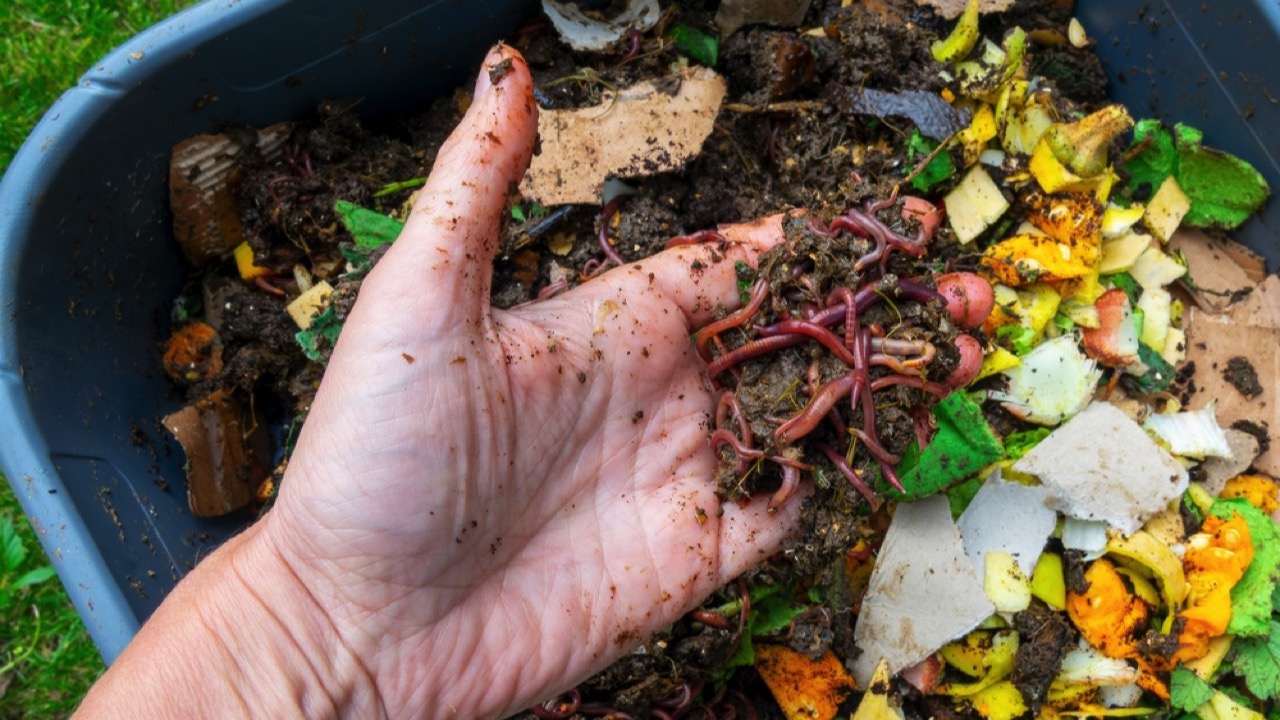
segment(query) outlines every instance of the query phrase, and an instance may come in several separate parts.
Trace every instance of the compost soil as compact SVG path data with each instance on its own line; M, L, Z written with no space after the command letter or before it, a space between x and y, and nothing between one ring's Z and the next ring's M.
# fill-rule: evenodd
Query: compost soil
M788 241L761 260L759 273L742 270L744 294L760 274L769 278L776 296L755 322L764 325L786 319L791 309L863 280L914 277L927 284L938 271L975 267L977 257L959 246L944 223L932 238L927 266L903 253L891 254L880 273L854 266L873 249L865 243L838 250L820 228L850 209L887 199L915 164L906 151L907 119L847 114L832 100L857 88L938 93L943 85L928 45L952 25L909 0L883 0L842 7L840 0L816 0L801 26L821 33L748 26L722 41L717 69L729 82L725 105L699 155L680 170L633 180L634 191L611 216L593 204L550 208L518 201L506 219L493 285L493 305L506 309L533 300L562 276L572 285L588 281L602 256L596 236L603 222L616 251L628 262L660 251L669 238L799 207L809 212L786 226ZM311 120L297 123L277 157L246 153L235 189L255 263L272 271L258 286L242 283L231 264L215 264L191 279L177 306L203 309L205 320L219 330L224 372L180 385L192 401L222 389L257 401L285 431L277 440L282 448L309 407L331 347L321 342L318 362L301 353L284 302L300 289L295 266L308 268L307 283L326 279L334 285L336 317L341 321L356 296L362 276L345 272L353 241L333 207L340 200L402 218L415 193L411 180L427 176L439 145L460 120L471 95L465 87L412 118L373 122L360 118L356 99L323 102ZM849 549L884 536L889 510L862 497L821 454L807 447L802 458L815 467L819 493L804 508L803 533L741 582L724 588L703 606L711 614L687 618L577 688L584 710L648 718L655 710L671 713L690 691L702 691L711 715L781 716L756 676L740 672L725 686L726 665L738 650L745 634L738 615L747 585L787 585L799 577L821 590L824 601L792 620L780 637L791 648L816 659L831 648L843 659L854 658L853 624L865 585ZM685 56L663 37L677 23L714 32L715 1L666 4L660 26L605 53L571 52L543 16L532 18L511 40L531 65L540 105L546 110L600 105L614 89L667 75ZM845 370L832 355L806 347L794 347L743 363L731 383L752 435L767 443L800 383L826 384ZM956 365L953 327L939 301L876 304L862 322L905 329L905 340L932 343L940 352L927 377L940 382ZM1065 45L1041 53L1038 72L1061 84L1064 107L1091 109L1105 101L1105 80L1092 54ZM1027 619L1030 642L1014 679L1030 698L1041 694L1072 634L1058 613ZM875 428L886 451L901 456L917 436L911 412L922 403L920 388L896 386L877 393ZM1020 2L1003 15L983 19L984 34L995 37L1013 25L1065 31L1071 3ZM718 481L725 496L748 503L783 483L781 466L765 463L744 479L727 451ZM907 238L921 230L894 202L873 215L882 225ZM926 699L907 705L913 716L959 715L955 708ZM727 352L753 339L744 331L726 338ZM860 452L855 467L870 471L875 461ZM999 414L993 424L1008 427L1012 419Z

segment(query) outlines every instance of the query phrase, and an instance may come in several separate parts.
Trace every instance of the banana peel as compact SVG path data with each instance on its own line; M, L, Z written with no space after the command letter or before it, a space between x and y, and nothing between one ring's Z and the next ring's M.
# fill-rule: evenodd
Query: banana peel
M969 0L955 27L947 37L931 44L930 51L935 60L941 63L952 63L964 57L970 53L980 37L979 24L979 0Z
M1120 105L1109 105L1073 123L1061 123L1051 126L1043 138L1055 157L1075 174L1084 178L1095 177L1107 168L1107 150L1112 141L1133 126L1134 122L1126 109Z

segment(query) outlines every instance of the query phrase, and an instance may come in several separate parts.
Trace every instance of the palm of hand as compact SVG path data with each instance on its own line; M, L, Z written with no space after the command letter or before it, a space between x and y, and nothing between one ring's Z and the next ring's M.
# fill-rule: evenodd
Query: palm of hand
M686 248L613 271L560 297L507 312L489 309L489 267L508 183L522 174L534 138L528 73L519 58L492 90L483 79L474 108L444 150L406 232L367 281L331 362L272 519L275 532L344 640L365 658L389 709L417 717L453 707L478 716L506 713L571 685L625 652L781 544L797 511L795 501L773 516L760 503L721 506L711 481L716 461L706 441L713 403L688 335L718 305L734 302L734 261L750 254L741 248L723 258L706 248ZM452 667L449 688L437 681L442 666Z

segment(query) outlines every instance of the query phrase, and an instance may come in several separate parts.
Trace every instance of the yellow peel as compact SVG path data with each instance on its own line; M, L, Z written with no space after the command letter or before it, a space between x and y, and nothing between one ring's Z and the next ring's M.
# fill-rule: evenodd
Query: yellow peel
M1107 553L1133 560L1152 571L1159 582L1161 593L1169 612L1165 620L1164 632L1168 632L1177 609L1180 607L1188 592L1188 588L1181 561L1169 547L1145 531L1139 531L1128 537L1114 536L1108 540Z

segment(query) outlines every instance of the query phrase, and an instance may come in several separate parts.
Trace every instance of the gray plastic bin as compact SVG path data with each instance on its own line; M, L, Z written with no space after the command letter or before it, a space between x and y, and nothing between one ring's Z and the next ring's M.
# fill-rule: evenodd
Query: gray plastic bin
M186 272L170 232L166 182L169 148L180 139L230 123L257 125L308 115L323 97L360 96L367 115L420 108L432 94L454 87L479 63L486 48L537 8L535 0L500 1L211 0L143 33L103 60L54 106L33 133L0 185L0 463L106 661L112 661L174 584L206 552L243 524L245 518L212 521L193 518L185 508L181 450L157 429L157 419L180 405L158 368L166 315ZM1136 3L1080 1L1079 14L1102 51L1120 100L1204 127L1207 142L1247 157L1278 187L1276 138L1280 122L1269 79L1280 79L1273 62L1280 12L1275 0L1225 5L1166 1L1138 19ZM1253 222L1241 237L1277 265L1276 203Z
M214 521L193 518L186 509L182 450L158 430L157 419L180 406L158 365L169 306L187 271L171 237L167 197L168 153L175 142L228 123L258 125L308 115L324 97L362 97L361 112L373 114L422 108L433 95L453 88L478 66L490 44L517 27L537 6L531 2L284 0L206 1L141 34L104 59L54 105L24 145L0 185L0 451L2 467L105 660L111 662L180 577L206 552L244 524L246 517Z

